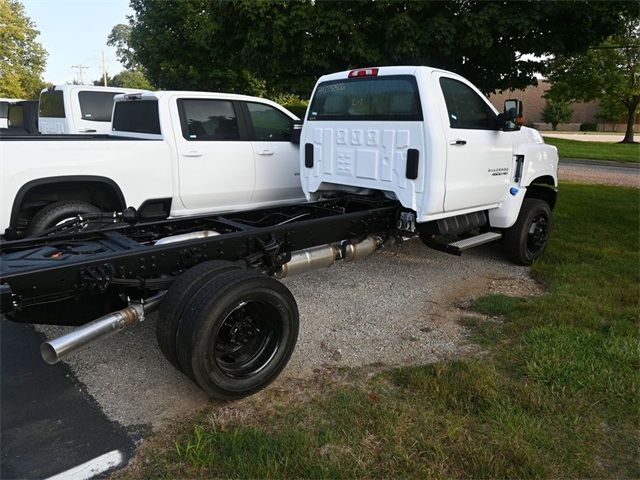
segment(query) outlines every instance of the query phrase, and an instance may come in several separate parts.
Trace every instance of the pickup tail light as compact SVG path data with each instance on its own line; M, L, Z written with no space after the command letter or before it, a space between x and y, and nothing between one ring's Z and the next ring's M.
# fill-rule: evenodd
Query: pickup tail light
M375 67L374 68L370 68L358 69L350 71L348 75L348 78L352 78L372 76L377 76L378 74L379 68Z

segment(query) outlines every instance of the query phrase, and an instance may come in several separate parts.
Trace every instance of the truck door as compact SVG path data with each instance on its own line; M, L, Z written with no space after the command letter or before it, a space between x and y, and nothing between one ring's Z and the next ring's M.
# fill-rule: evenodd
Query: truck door
M249 130L254 153L256 174L254 194L251 200L252 203L272 202L292 200L300 200L304 198L300 181L300 171L299 146L290 141L293 119L281 111L270 105L254 102L242 102L245 106L250 125Z
M179 189L182 202L189 209L207 211L228 210L249 205L253 193L255 182L255 170L253 150L245 131L241 128L233 102L229 100L185 98L177 100L180 123L176 136L179 170Z
M444 211L448 212L491 205L501 202L508 189L513 161L513 145L509 133L495 129L496 114L487 99L470 84L459 77L452 77L436 72L436 80L442 94L441 103L441 116L447 144L447 158Z

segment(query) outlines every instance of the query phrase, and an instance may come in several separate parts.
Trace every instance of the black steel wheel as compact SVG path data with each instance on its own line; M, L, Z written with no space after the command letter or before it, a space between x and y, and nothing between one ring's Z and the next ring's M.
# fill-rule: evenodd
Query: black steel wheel
M282 283L265 275L246 270L227 271L210 279L191 299L182 314L176 335L178 359L183 372L190 376L204 391L214 398L228 400L245 397L263 388L276 378L288 362L297 341L299 319L297 306L292 294Z
M523 265L531 265L543 252L548 242L551 231L551 211L549 206L545 201L531 198L525 198L522 205L517 221L511 228L505 230L504 237L505 252L510 259L516 263Z
M240 269L241 267L236 264L220 260L211 260L197 265L188 270L178 277L172 284L164 298L159 312L155 327L157 341L160 349L168 361L177 369L181 370L176 351L176 335L181 316L186 306L196 292L208 281L212 278L227 271Z

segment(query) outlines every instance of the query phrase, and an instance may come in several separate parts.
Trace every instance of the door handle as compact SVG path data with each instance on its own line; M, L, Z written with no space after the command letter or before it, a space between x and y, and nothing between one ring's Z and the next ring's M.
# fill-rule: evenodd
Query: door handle
M184 157L202 157L203 154L199 151L192 150L184 153L183 154Z
M78 132L83 133L96 133L97 131L96 129L86 128L82 129L79 129Z
M466 145L466 140L460 139L450 140L449 143L450 145L454 145L461 146Z
M274 154L273 150L265 149L258 152L258 155L269 156Z

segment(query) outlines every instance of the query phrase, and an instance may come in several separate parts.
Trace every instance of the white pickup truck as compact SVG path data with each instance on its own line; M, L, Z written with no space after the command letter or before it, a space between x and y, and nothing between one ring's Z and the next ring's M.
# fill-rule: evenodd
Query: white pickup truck
M517 263L530 264L543 250L549 235L551 215L556 199L558 154L555 146L545 145L539 132L522 126L522 103L517 100L507 100L504 113L499 114L483 94L467 80L453 73L429 67L399 66L352 70L322 76L314 88L301 136L301 174L303 190L310 201L344 192L370 194L378 192L397 200L407 209L407 225L415 224L424 242L433 247L458 251L503 237L507 254ZM467 238L450 240L461 235Z
M117 96L114 103L111 135L74 135L0 136L0 233L10 238L39 233L75 215L108 211L120 211L130 206L136 207L143 217L152 218L232 211L304 201L299 179L299 150L294 125L299 122L297 117L276 103L260 98L218 93L165 91L154 93L148 92Z
M115 95L139 92L141 91L122 88L80 85L58 85L43 89L40 94L38 120L40 134L109 134L111 130L111 119Z

